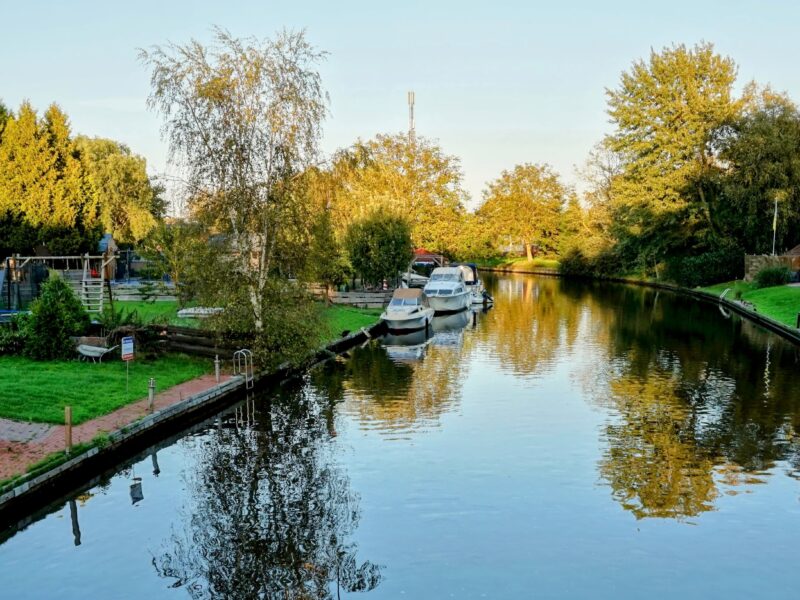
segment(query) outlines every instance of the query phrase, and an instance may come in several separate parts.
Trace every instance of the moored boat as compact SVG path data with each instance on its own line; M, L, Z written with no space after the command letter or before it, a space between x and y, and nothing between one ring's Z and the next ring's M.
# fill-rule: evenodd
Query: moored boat
M434 309L429 306L427 298L423 290L412 288L400 288L395 290L392 299L381 317L391 331L407 331L427 328L434 316Z
M486 290L479 276L476 263L455 263L450 266L461 269L464 276L464 280L467 287L470 291L470 302L474 305L489 305L493 304L493 298Z
M433 270L428 283L424 289L430 305L437 313L451 313L465 310L471 303L471 294L465 282L463 271L457 267L441 267Z

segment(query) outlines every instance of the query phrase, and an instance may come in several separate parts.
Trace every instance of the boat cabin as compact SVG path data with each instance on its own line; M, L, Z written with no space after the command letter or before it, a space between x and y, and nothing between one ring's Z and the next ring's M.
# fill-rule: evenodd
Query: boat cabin
M427 307L428 305L427 297L422 289L414 288L399 288L394 291L393 296L389 304L389 307L394 309L412 306Z

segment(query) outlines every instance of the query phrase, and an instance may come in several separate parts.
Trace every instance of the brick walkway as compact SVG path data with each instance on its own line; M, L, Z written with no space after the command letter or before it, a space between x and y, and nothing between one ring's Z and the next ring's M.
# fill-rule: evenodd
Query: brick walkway
M0 480L24 473L28 466L41 460L50 454L64 449L65 439L64 426L17 422L0 418ZM90 441L99 433L113 431L133 422L147 414L147 397L123 407L113 412L73 427L73 445ZM188 397L210 389L216 385L214 375L205 375L199 378L180 384L156 395L154 405L156 411L172 405ZM222 375L221 382L227 381L230 377Z

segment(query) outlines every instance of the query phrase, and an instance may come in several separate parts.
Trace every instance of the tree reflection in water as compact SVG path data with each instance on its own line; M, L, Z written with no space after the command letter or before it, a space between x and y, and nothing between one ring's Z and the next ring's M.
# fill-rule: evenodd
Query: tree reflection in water
M480 341L501 361L501 367L520 375L545 375L555 361L569 360L573 379L593 402L611 411L611 417L602 431L603 455L598 464L600 476L611 488L613 498L638 518L653 517L687 519L713 509L721 493L735 494L763 481L779 462L793 478L800 472L800 392L794 376L800 363L799 349L737 316L727 318L716 310L691 299L646 288L561 279L515 276L485 279L497 301L492 314L492 327L479 331Z
M158 575L174 580L173 587L184 586L193 598L290 598L319 599L336 598L339 591L368 591L380 584L382 567L357 560L357 545L347 542L359 523L359 501L344 470L334 460L329 442L329 403L306 390L289 390L267 402L256 404L254 424L248 427L238 425L230 416L222 422L222 427L200 439L199 460L185 484L192 494L192 503L182 509L183 530L175 528L163 551L152 560Z

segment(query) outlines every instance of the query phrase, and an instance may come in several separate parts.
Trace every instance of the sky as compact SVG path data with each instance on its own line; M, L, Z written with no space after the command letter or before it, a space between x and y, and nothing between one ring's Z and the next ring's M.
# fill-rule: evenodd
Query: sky
M321 146L324 154L380 133L406 132L408 124L406 91L416 91L416 133L439 141L444 151L460 158L472 207L478 203L486 183L519 162L549 163L568 184L581 187L576 168L583 164L592 146L609 130L605 90L617 86L620 75L632 62L673 43L713 42L718 52L732 57L739 65L739 84L755 79L800 100L799 38L800 2L682 1L652 3L614 2L415 1L393 2L276 0L211 2L207 0L115 2L84 1L0 0L0 99L13 110L26 98L40 111L54 101L68 113L74 133L114 138L146 157L151 175L171 173L158 115L148 111L149 74L137 57L137 49L173 42L209 41L215 24L238 36L267 37L284 28L306 30L309 41L330 54L319 69L331 101Z

